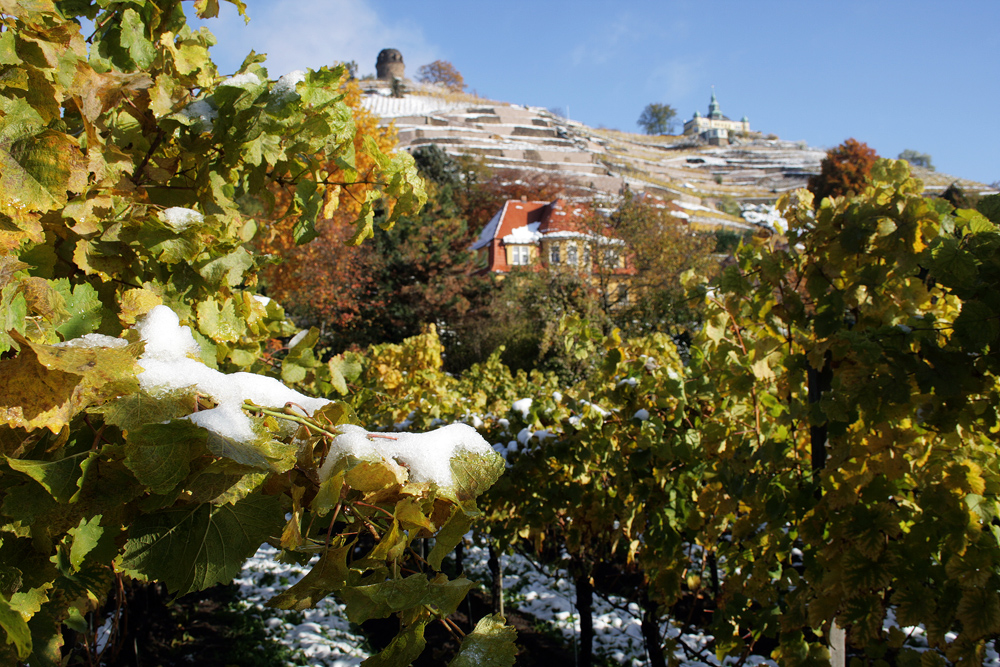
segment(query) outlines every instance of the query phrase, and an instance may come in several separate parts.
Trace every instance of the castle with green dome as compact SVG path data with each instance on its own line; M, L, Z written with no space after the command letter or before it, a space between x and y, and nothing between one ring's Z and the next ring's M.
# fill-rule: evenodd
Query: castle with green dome
M732 120L722 114L721 109L713 89L707 116L703 116L696 110L692 119L684 123L684 135L696 135L706 140L713 145L725 145L729 143L729 133L746 133L750 131L749 119L745 116L739 121Z

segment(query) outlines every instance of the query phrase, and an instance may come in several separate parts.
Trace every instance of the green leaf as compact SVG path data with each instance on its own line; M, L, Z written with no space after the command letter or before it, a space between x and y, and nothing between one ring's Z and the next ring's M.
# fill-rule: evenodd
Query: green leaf
M65 341L88 334L97 330L101 323L103 307L96 290L88 283L82 283L74 286L70 294L68 281L60 281L61 290L65 299L69 317L56 328Z
M423 636L426 621L421 621L412 624L402 629L389 645L377 654L368 658L361 663L362 667L398 667L409 665L421 655L426 645L426 641Z
M81 474L81 464L89 454L86 452L54 461L14 459L7 456L6 461L10 467L29 476L43 486L58 503L68 503L76 492L78 488L77 483Z
M476 498L490 487L498 480L505 470L505 463L503 458L492 449L482 454L466 449L456 451L451 460L451 468L453 476L453 486L449 489L443 489L439 496L456 500L466 512L477 513L474 502Z
M1000 596L996 591L985 588L969 588L964 590L957 611L957 616L965 630L975 639L1000 632Z
M346 395L348 392L347 382L357 380L363 370L363 366L355 353L346 353L344 354L335 356L328 360L327 365L331 374L331 383L341 395Z
M51 130L33 130L22 125L8 126L6 130L0 130L0 212L9 211L11 215L24 210L44 212L58 208L66 203L68 191L82 189L86 184L86 173L81 152L73 139L67 135ZM8 116L7 123L16 122Z
M991 345L1000 332L1000 322L997 314L989 307L980 301L968 300L963 303L959 315L954 322L955 333L964 341L968 342L970 351L985 351L986 347Z
M435 545L426 559L434 570L440 570L443 560L462 540L472 525L472 518L459 508L456 507L451 516L435 537Z
M981 213L975 210L967 209L961 209L955 212L955 216L960 225L967 228L971 233L979 233L996 231L996 226L986 217Z
M355 541L336 549L327 549L309 572L297 583L268 601L267 606L276 608L301 610L315 607L318 602L332 593L341 589L346 585L349 572L347 558L353 549Z
M438 574L430 583L428 593L423 600L423 604L432 608L436 614L442 617L446 617L453 614L474 584L463 576L450 581L445 574Z
M207 445L210 452L217 456L226 458L239 464L253 468L279 473L284 472L292 468L296 462L297 447L296 443L287 443L262 437L252 442L242 442L208 431Z
M143 391L137 391L90 409L92 413L103 414L105 423L117 426L127 432L147 424L164 422L193 413L196 407L196 397L190 392L181 390L154 397Z
M151 493L166 494L187 477L190 471L190 461L206 449L207 431L186 420L175 420L168 423L148 423L128 433L126 440L124 465L131 470L139 482L149 487Z
M972 282L978 273L974 256L959 246L959 240L952 238L944 238L938 246L932 252L934 272L950 285L963 286Z
M430 584L425 574L417 574L401 579L392 579L374 584L348 587L339 593L346 604L348 617L351 622L359 624L373 618L384 618L393 613L420 605L429 592Z
M393 613L407 610L419 605L428 605L434 607L439 615L446 616L453 612L472 586L472 582L462 577L451 582L443 573L430 582L424 574L417 574L401 579L393 579L374 584L348 587L339 592L339 596L346 602L349 621L356 623L361 623L372 618L384 618Z
M17 56L15 43L14 33L8 30L0 34L0 65L22 65L21 59Z
M294 201L295 209L299 216L293 228L293 236L297 245L303 245L315 239L319 234L315 227L316 220L323 202L324 190L318 189L316 181L304 180L297 183Z
M6 643L15 645L19 658L26 659L32 652L32 638L27 624L19 612L12 609L7 599L0 595L0 625L6 632Z
M145 22L135 10L128 8L122 13L121 24L121 44L127 49L131 58L140 69L146 69L151 65L156 56L156 50L154 46L146 36L146 29Z
M1000 225L1000 194L986 196L982 198L977 205L977 210L989 219L993 223Z
M98 514L89 519L82 518L77 526L67 531L72 538L72 544L70 550L70 562L75 572L80 569L84 559L98 544L105 530L99 525L103 515Z
M235 504L219 506L204 504L193 507L171 509L139 517L132 525L122 554L117 560L118 566L131 576L146 580L156 580L165 583L169 589L180 595L230 581L239 571L244 561L255 552L267 537L279 534L285 521L279 497L254 494Z
M254 264L253 256L244 247L240 247L230 253L212 260L202 266L198 270L200 275L213 286L225 285L231 287L239 285L243 280L244 275Z
M481 618L473 632L465 637L458 653L449 664L449 667L510 667L514 664L517 651L515 641L517 633L514 628L505 624L505 619L497 614L492 614Z
M0 293L0 354L12 348L15 341L7 332L16 331L23 336L27 321L27 303L19 284L12 284L3 287Z
M209 298L197 304L198 326L199 331L216 341L229 342L237 342L245 332L246 325L244 320L237 315L234 300L230 298L220 303L213 298Z

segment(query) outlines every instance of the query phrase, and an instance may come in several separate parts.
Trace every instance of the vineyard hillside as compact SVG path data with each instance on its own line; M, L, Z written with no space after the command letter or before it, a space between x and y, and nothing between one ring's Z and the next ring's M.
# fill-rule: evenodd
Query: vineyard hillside
M604 128L593 128L543 108L499 102L416 84L401 97L393 97L376 88L363 98L363 106L397 129L399 146L409 151L433 143L452 156L468 155L481 158L487 166L553 174L579 186L578 197L617 195L625 188L674 199L696 226L716 227L741 224L743 220L720 210L726 203L751 204L773 204L781 194L806 186L809 177L818 172L826 150L757 131L733 137L729 146L714 146L690 136L648 136ZM995 192L984 184L914 166L914 175L923 180L926 192L940 194L954 182L966 192Z

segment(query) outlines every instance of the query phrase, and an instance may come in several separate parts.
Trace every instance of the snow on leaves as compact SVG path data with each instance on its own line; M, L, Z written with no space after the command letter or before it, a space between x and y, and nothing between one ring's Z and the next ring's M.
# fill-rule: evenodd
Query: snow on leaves
M303 383L315 394L346 393L360 371L352 361L322 364L304 343L283 367L279 339L295 332L280 306L254 295L262 260L249 245L267 230L276 192L289 193L297 219L296 240L306 243L314 234L316 218L335 209L345 188L363 180L364 203L352 210L359 239L370 235L374 208L383 205L396 217L416 212L426 198L410 157L367 146L371 167L356 170L354 119L344 100L341 68L304 72L276 86L255 54L232 77L220 78L207 50L215 40L207 31L188 28L181 3L139 1L107 5L0 2L0 351L0 581L1 661L63 662L62 623L86 631L82 615L98 609L116 575L160 581L179 594L229 580L264 540L280 541L288 551L345 553L343 533L364 531L375 539L365 561L367 586L396 579L409 542L441 528L459 505L475 513L474 498L488 486L490 475L472 471L459 479L461 502L428 482L408 485L406 496L378 485L379 468L397 482L398 463L380 460L321 483L318 472L342 423L356 418L348 407L290 389L276 378ZM198 0L194 9L203 18L218 13L218 0ZM94 35L84 42L76 9L94 25ZM422 608L413 611L419 628L438 613ZM328 177L330 164L338 165L336 183ZM366 491L349 486L355 477Z

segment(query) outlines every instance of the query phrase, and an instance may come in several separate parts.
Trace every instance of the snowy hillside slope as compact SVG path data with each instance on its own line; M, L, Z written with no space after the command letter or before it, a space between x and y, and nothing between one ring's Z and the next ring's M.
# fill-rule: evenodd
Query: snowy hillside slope
M805 186L810 175L817 173L826 151L798 142L785 141L771 135L752 133L736 138L729 146L711 146L700 140L681 136L648 136L606 129L595 129L540 108L484 100L465 95L448 94L429 86L418 86L399 99L375 92L362 99L367 108L397 129L400 147L407 150L434 143L451 155L479 155L489 167L547 171L577 185L582 196L617 195L625 188L674 199L686 208L693 225L715 227L740 220L717 209L723 204L771 204L783 193ZM971 192L990 191L986 185L915 167L915 174L924 180L927 192L940 192L954 182Z

